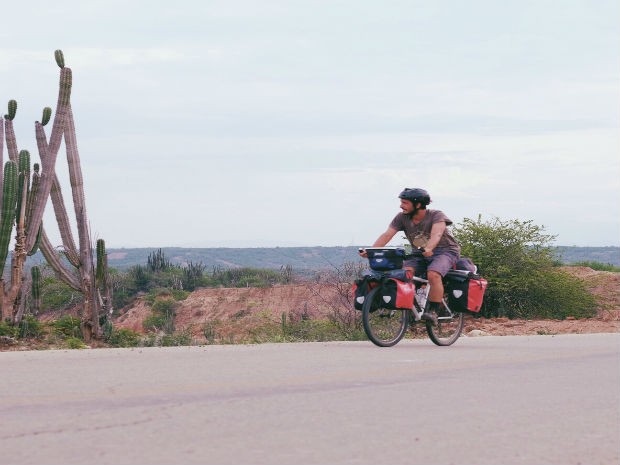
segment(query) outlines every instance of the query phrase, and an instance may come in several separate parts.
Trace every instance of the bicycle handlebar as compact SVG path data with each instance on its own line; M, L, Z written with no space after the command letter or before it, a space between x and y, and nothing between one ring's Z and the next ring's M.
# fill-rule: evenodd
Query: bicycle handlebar
M409 259L419 255L415 253L411 253L413 254L405 254L404 259ZM417 247L415 251L420 253L424 253L426 251L424 247ZM362 253L365 252L365 248L361 247L358 248L358 253Z

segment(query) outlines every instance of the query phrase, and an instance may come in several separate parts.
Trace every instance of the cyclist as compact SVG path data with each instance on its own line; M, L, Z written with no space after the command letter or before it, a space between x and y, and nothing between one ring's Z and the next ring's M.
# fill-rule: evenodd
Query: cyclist
M423 313L422 318L437 325L437 313L440 309L444 291L442 279L449 270L453 268L460 256L460 246L446 227L454 224L442 211L426 209L431 202L430 194L425 190L420 188L405 188L399 195L401 212L396 215L385 232L380 235L374 243L372 247L382 247L389 243L397 232L403 231L413 247L414 254L412 258L405 261L403 267L413 274L422 275L425 271L431 287L429 295L429 308ZM361 251L360 256L367 257L366 251Z

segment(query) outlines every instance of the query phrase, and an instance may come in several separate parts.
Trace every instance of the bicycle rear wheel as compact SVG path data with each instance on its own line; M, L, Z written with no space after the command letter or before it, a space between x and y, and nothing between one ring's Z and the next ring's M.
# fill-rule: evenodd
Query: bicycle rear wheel
M460 312L452 312L444 303L438 313L438 324L433 326L431 322L426 322L426 327L427 333L432 342L439 346L448 346L457 341L461 334L464 324L464 315Z
M369 339L376 345L382 347L389 347L394 345L400 341L405 335L408 325L408 314L409 310L401 309L388 309L384 307L385 303L380 292L381 287L376 287L367 295L362 308L362 319L365 332Z

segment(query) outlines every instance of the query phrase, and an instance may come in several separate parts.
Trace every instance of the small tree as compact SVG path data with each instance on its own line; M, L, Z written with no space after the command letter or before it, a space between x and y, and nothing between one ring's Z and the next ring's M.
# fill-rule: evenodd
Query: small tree
M595 313L595 300L580 280L553 268L554 254L550 244L556 237L545 233L544 226L535 225L532 221L504 220L495 217L488 221L483 221L480 215L477 220L465 218L462 223L453 228L453 234L461 246L461 255L471 258L476 264L480 272L489 282L482 311L483 316L506 316L512 318L528 318L532 317L563 318L570 316L580 317L591 316Z

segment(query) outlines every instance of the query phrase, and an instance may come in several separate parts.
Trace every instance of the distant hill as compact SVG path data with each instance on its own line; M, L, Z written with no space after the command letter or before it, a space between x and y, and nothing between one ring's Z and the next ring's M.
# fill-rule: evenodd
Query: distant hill
M235 248L194 248L162 247L166 257L174 264L183 265L191 262L204 264L209 271L214 267L244 267L278 269L285 266L291 266L294 271L303 272L339 267L346 262L359 262L364 261L357 255L357 247L316 247ZM620 267L620 247L579 247L559 246L555 248L558 260L566 264L588 261L595 261ZM108 266L120 270L125 270L135 265L146 265L149 254L159 249L157 248L108 248ZM39 251L27 261L27 266L43 263L44 259ZM5 270L6 275L10 266L10 259Z
M259 248L187 248L161 247L168 260L177 265L183 265L190 262L203 264L209 269L216 267L244 267L278 269L285 266L290 266L295 270L317 270L341 266L344 262L362 261L357 252L357 247L291 247ZM149 254L159 249L155 248L126 248L121 249L108 249L108 263L111 268L125 269L137 264L146 264Z
M586 247L564 246L555 247L558 258L564 263L568 264L593 261L620 267L620 247Z
M187 248L161 247L166 256L173 264L182 265L190 262L197 263L202 263L209 269L216 267L245 267L278 269L284 266L291 266L293 270L308 271L335 267L339 267L345 262L351 262L362 261L357 254L357 247L286 247L264 248ZM560 246L556 248L558 260L566 264L570 264L585 261L595 261L620 267L620 247L572 247ZM138 264L146 264L148 255L158 248L122 248L118 249L108 249L108 258L109 266L121 270L125 269Z

